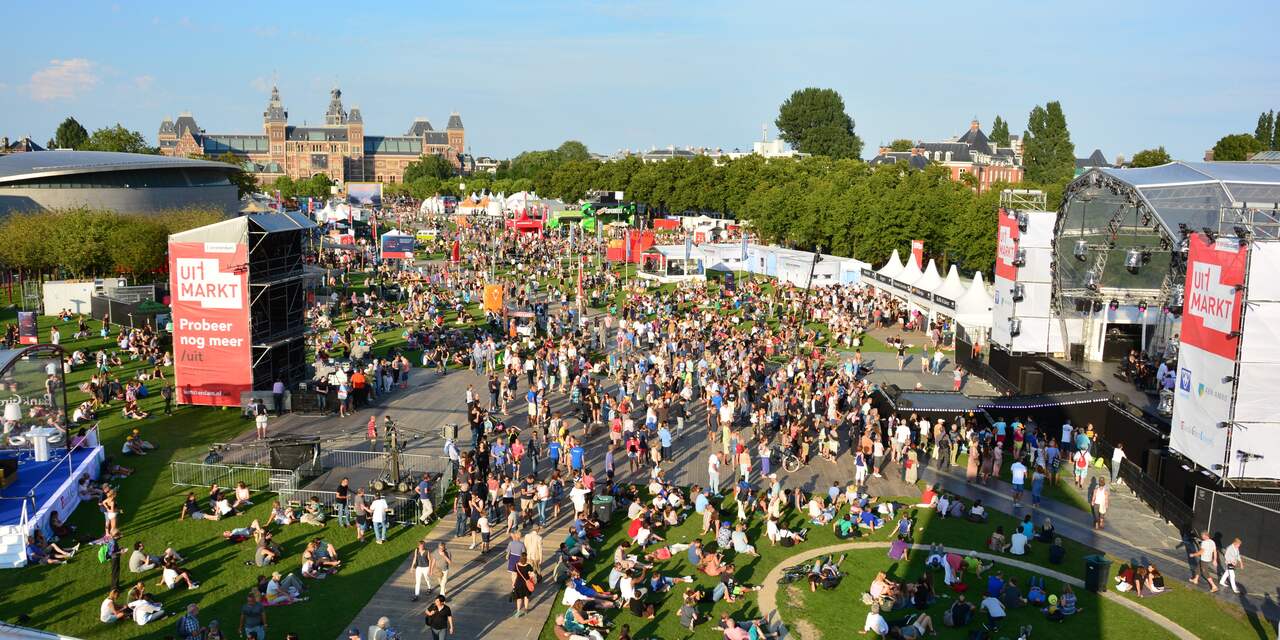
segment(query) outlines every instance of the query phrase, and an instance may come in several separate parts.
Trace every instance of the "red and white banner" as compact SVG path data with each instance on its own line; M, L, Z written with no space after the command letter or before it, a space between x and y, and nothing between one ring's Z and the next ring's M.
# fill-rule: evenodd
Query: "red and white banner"
M998 232L995 276L1014 283L1017 279L1018 268L1015 264L1020 230L1016 218L1007 214L1004 209L1000 209L998 215Z
M1184 289L1184 308L1170 443L1172 447L1198 464L1220 475L1227 470L1213 468L1226 462L1231 470L1229 475L1236 475L1236 455L1227 456L1227 430L1218 427L1219 423L1230 420L1243 293L1236 285L1243 285L1247 261L1247 246L1234 238L1221 237L1214 241L1199 232L1189 237L1188 267Z
M924 240L912 240L911 245L911 255L915 260L918 268L923 269L924 265L923 259L924 257Z
M247 245L240 243L214 242L170 242L169 247L173 320L173 334L177 399L180 404L235 406L240 405L241 393L252 389L252 372L248 291Z

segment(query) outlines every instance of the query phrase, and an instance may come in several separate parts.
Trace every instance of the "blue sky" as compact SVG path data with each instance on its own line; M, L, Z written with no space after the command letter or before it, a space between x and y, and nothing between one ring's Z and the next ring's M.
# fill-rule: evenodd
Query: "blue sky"
M402 135L415 115L427 117L439 129L453 110L461 112L472 153L504 157L578 138L596 152L670 145L748 147L792 90L811 85L840 90L871 155L878 143L901 137L930 140L960 134L976 114L986 130L999 113L1020 133L1034 104L1061 100L1080 157L1098 146L1109 157L1163 144L1176 158L1196 160L1224 133L1253 131L1259 111L1280 108L1280 66L1271 50L1280 2L926 2L685 2L254 2L184 3L139 1L67 3L3 3L0 19L6 26L5 64L0 66L0 135L29 135L42 144L67 114L91 129L118 121L154 139L161 118L189 109L209 132L258 132L272 79L276 77L292 124L321 121L331 87L340 85L347 106L360 105L369 134Z

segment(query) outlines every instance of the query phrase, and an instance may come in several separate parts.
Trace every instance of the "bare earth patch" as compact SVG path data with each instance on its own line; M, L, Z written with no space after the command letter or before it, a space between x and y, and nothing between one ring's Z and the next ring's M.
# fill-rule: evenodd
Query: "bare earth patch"
M814 625L803 619L798 619L793 624L793 628L798 637L802 640L821 640L821 634Z

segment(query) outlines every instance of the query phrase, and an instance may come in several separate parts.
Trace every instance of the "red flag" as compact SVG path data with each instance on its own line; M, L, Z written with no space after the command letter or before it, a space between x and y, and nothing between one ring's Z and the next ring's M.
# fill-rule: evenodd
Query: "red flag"
M583 266L581 261L579 260L577 278L577 300L580 307L584 297L583 293L584 289L583 284Z
M451 261L456 262L460 262L460 242L456 239L452 247L451 256Z

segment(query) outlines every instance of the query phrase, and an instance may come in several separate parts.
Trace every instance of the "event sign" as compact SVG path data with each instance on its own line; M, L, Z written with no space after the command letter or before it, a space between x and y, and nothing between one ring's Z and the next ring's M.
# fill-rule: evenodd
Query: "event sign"
M1190 237L1178 366L1170 441L1172 447L1198 464L1220 475L1227 471L1213 466L1223 464L1227 446L1227 429L1219 428L1218 424L1230 420L1243 293L1237 286L1244 283L1248 246L1234 238L1220 237L1215 242L1199 232ZM1230 469L1237 464L1233 455L1226 461Z
M995 276L1011 283L1017 280L1018 269L1015 264L1019 237L1019 228L1016 218L1007 214L1004 209L1000 209L998 216L997 258L995 272Z
M924 240L920 239L911 241L911 254L915 260L918 268L923 269L924 265L923 261L924 253Z
M18 311L19 344L38 344L38 327L36 313L28 311Z
M175 387L179 404L239 406L241 393L252 389L252 371L248 290L247 247L244 243L224 242L171 242L169 248L175 365Z
M414 256L413 252L415 244L415 237L407 235L387 233L381 236L380 241L382 259L404 259L413 260Z
M503 309L503 302L504 290L502 285L498 284L486 284L484 288L483 299L484 310L487 312L501 313Z

